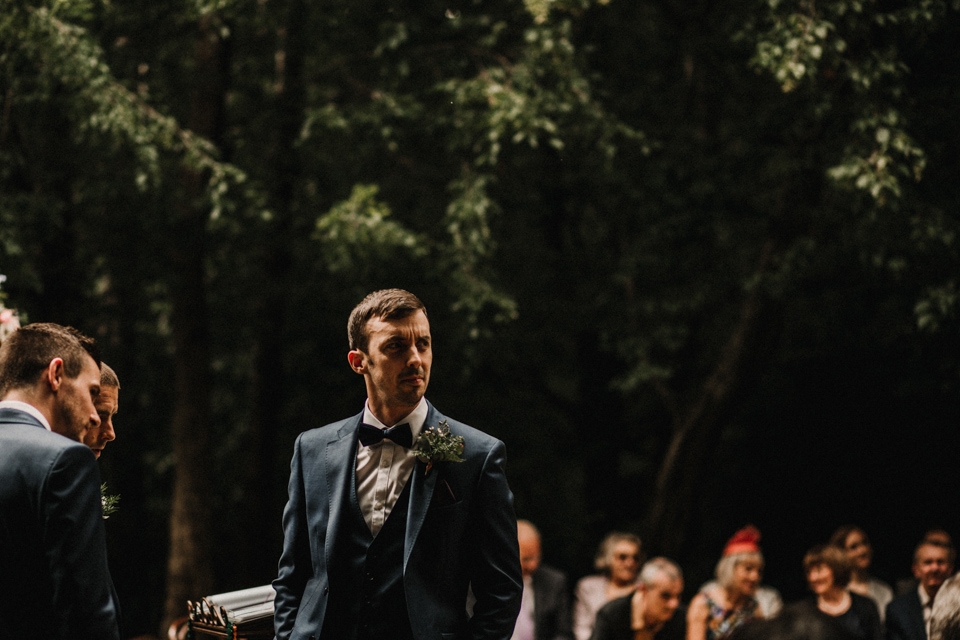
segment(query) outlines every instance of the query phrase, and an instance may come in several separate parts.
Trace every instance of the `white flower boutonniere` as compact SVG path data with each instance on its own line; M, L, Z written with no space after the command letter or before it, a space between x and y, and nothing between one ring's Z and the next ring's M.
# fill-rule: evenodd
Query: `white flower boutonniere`
M119 494L115 495L109 495L106 493L107 489L106 483L103 483L100 488L101 498L102 514L103 520L108 519L110 515L117 511L120 498Z
M435 427L430 427L421 431L414 446L417 458L426 464L425 476L429 474L434 465L439 462L464 462L462 455L465 446L463 437L451 434L447 420L443 420Z

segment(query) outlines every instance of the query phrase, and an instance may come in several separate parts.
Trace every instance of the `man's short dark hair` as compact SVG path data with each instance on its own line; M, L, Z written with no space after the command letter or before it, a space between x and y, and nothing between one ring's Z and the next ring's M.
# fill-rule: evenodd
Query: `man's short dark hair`
M118 377L113 369L104 362L100 362L100 368L101 376L100 383L102 387L114 387L119 389L120 385Z
M366 326L371 319L378 318L389 321L405 318L421 310L426 316L426 309L422 302L413 294L401 289L383 289L368 294L352 311L348 320L348 335L349 345L351 350L357 349L365 352L368 347L368 338Z
M84 358L89 355L100 366L99 351L93 339L72 328L50 323L32 323L19 328L7 337L0 346L0 398L4 397L9 391L34 385L42 373L53 359L62 358L64 365L64 374L69 378L77 378L83 367Z

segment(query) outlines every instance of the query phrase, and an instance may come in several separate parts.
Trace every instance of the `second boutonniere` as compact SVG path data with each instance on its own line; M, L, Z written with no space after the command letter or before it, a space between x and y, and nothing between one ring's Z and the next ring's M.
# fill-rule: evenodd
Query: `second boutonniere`
M462 455L465 447L463 436L452 435L447 420L441 420L437 427L430 427L422 430L415 443L414 448L418 459L426 464L425 476L429 474L435 463L442 462L464 462Z
M109 518L113 513L117 511L120 498L119 494L113 495L106 494L107 488L106 482L100 486L102 513L102 517L104 520Z

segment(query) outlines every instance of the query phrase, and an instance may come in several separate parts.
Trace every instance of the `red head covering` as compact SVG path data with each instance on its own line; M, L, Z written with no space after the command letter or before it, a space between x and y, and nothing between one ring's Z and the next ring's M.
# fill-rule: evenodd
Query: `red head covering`
M758 543L761 537L760 531L752 525L748 525L735 533L727 543L723 551L723 556L742 553L758 553L760 550Z

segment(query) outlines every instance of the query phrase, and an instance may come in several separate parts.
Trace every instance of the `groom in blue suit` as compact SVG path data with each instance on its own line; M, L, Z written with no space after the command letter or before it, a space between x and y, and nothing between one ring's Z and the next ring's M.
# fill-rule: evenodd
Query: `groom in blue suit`
M100 500L100 479L93 453L80 442L88 431L101 425L94 403L100 388L100 373L94 341L66 328L51 324L28 324L8 336L0 347L0 638L41 638L45 640L118 640L115 600L107 567Z
M424 399L432 362L432 342L425 307L412 293L394 288L370 293L351 313L348 325L350 367L365 378L368 402L357 416L302 433L297 439L291 465L289 499L283 515L284 543L275 585L275 628L277 640L403 640L466 639L509 640L519 610L522 584L511 492L504 475L505 449L502 442L441 414ZM420 433L443 424L448 425L451 437L463 437L462 462L418 459L415 444ZM472 616L467 615L468 590L475 599Z

